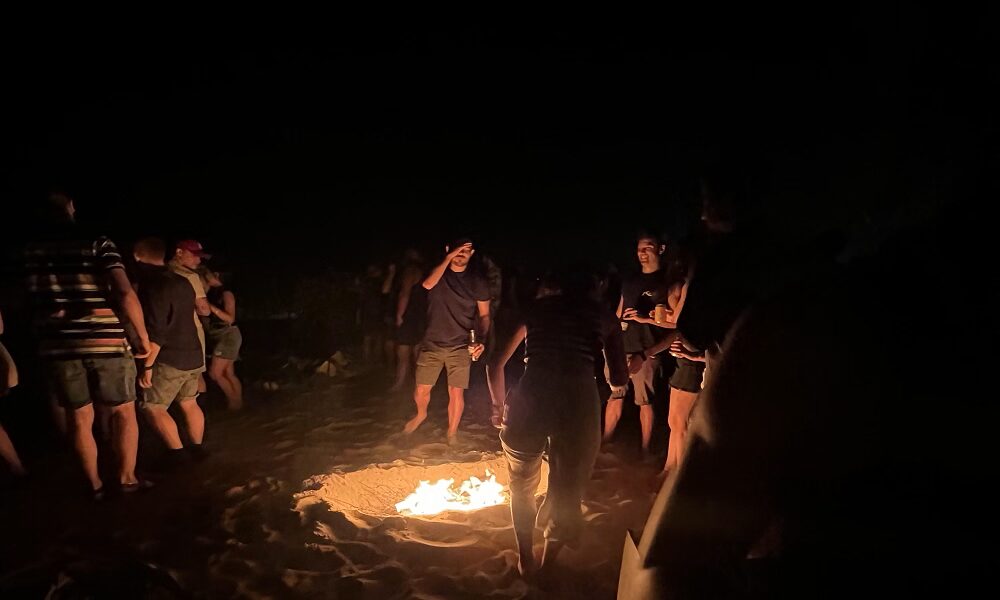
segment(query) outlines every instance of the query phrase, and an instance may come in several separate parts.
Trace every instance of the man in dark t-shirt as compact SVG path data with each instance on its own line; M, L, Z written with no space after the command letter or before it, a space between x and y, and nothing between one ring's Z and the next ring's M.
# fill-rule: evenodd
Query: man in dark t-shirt
M622 318L623 338L634 395L634 401L639 406L642 438L642 451L648 452L651 441L654 419L653 398L656 380L660 367L659 359L648 350L665 336L665 330L649 325L647 317L657 304L666 304L669 289L666 276L661 266L661 259L666 247L655 233L642 232L638 236L636 250L641 272L625 280L622 286ZM608 401L605 413L604 440L609 440L613 435L622 412L623 399L613 399Z
M204 433L205 417L197 402L199 375L205 371L204 356L195 321L189 317L195 311L195 291L184 277L171 271L164 263L165 247L162 241L155 238L147 238L136 242L133 254L137 262L138 293L144 309L151 343L151 353L146 357L139 382L144 391L142 407L147 419L170 450L171 461L182 462L181 453L184 448L174 419L167 410L176 399L184 415L191 444L190 451L195 458L202 458L204 454L201 445Z
M485 340L490 328L490 295L486 278L468 269L470 259L475 251L471 240L463 237L446 247L447 256L435 267L424 281L423 286L428 292L427 327L418 352L414 398L417 410L417 415L406 424L404 431L409 434L416 430L426 418L431 391L443 367L447 370L449 401L448 442L454 443L464 407L464 391L468 388L471 361L479 358L485 347L480 340ZM475 344L470 338L473 331L475 335Z

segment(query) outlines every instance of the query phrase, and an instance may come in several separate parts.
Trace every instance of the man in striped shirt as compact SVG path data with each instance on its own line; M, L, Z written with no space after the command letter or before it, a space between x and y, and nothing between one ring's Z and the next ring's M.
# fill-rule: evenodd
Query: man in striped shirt
M138 434L134 404L136 372L133 356L142 358L148 354L149 342L139 301L125 273L119 252L107 237L88 237L75 226L75 207L72 199L63 194L51 194L45 207L50 230L45 239L29 244L25 252L28 287L32 297L39 352L50 393L68 413L74 444L96 500L104 496L104 486L98 472L97 447L93 436L94 400L110 407L114 424L115 447L119 457L119 484L124 492L141 488L135 474ZM133 354L127 341L123 319L133 327L139 346Z

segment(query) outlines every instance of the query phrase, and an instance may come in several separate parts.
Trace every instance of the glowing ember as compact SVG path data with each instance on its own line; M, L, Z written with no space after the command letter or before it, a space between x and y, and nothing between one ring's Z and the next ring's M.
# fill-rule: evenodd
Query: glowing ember
M420 481L418 488L405 499L395 505L397 512L406 515L431 515L446 511L470 511L505 503L504 486L496 481L495 475L486 469L486 481L473 476L462 483L457 491L453 488L454 479L441 479L432 485L429 481Z

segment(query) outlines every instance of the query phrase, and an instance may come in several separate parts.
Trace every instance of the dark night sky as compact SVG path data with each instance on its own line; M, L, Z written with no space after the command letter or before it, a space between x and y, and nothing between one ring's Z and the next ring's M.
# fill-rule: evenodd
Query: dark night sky
M150 233L198 237L235 260L351 265L366 256L417 242L440 243L452 232L469 231L502 258L575 249L627 259L634 230L648 221L669 229L691 212L693 183L701 167L720 158L748 172L767 201L761 208L774 227L813 231L851 219L861 207L878 207L939 180L947 180L996 134L992 89L998 76L984 19L899 11L880 15L857 10L847 16L803 15L793 24L772 14L732 15L727 20L676 16L647 26L513 30L362 27L346 22L325 30L183 35L136 31L122 36L62 31L36 44L9 42L4 154L3 205L23 209L30 194L56 183L76 194L82 219L126 240Z

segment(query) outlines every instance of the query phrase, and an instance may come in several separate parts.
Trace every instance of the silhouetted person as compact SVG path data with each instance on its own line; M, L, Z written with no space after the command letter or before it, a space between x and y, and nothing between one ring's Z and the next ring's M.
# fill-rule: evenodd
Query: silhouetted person
M39 354L43 373L53 397L69 414L74 447L80 459L95 499L103 498L105 489L98 472L98 449L93 436L94 402L104 403L112 413L115 450L119 459L118 483L126 492L141 485L135 474L138 433L135 412L136 367L123 324L126 319L135 329L137 341L134 358L144 358L150 346L139 301L126 275L118 249L107 237L86 236L75 224L75 203L67 195L56 193L48 197L44 216L49 226L46 237L27 245L25 257L29 290L34 305Z
M469 342L469 330L475 331L478 340L484 340L491 326L490 295L486 279L468 268L470 259L475 251L472 242L464 237L446 247L446 257L429 273L422 286L428 291L428 322L417 360L415 396L417 415L406 424L404 431L411 434L426 420L431 391L442 370L446 368L449 398L447 435L449 443L454 443L464 408L464 392L468 387L472 360L481 356L486 346L480 341L473 346Z
M502 407L502 428L500 436L510 471L511 511L519 555L519 570L528 576L536 569L531 547L536 518L534 494L539 483L542 456L548 444L550 472L544 512L550 521L545 524L546 543L541 567L551 568L563 544L574 544L579 537L583 522L580 505L583 490L590 477L600 444L601 401L595 381L595 359L603 351L606 355L614 399L623 396L629 380L619 322L610 308L599 300L596 278L585 272L563 271L545 276L534 303L524 310L513 334L490 359L488 381L494 407ZM526 366L517 388L507 395L504 367L523 340L526 347Z
M18 385L18 373L14 361L0 341L0 398L6 396L12 388ZM0 423L0 458L6 463L13 474L17 476L23 476L27 473L9 437ZM4 331L4 327L2 315L0 313L0 336Z
M165 247L161 239L147 238L136 242L134 249L137 273L138 293L144 306L151 347L151 351L144 361L140 383L144 390L142 407L148 421L171 452L169 460L176 463L183 461L180 452L184 449L176 424L168 409L176 400L186 421L192 454L197 458L205 456L202 444L205 426L204 415L197 402L199 377L205 370L204 355L194 321L189 317L195 309L195 292L185 278L171 271L164 263Z
M636 586L629 598L724 598L749 596L753 588L781 598L912 597L975 597L992 588L997 559L995 403L984 396L992 338L983 335L984 295L978 273L966 266L970 254L955 249L947 260L925 250L942 247L930 235L909 241L840 273L831 269L750 310L728 334L693 417L684 460L665 482L638 544L639 563L649 570L623 571L621 587ZM939 382L922 371L930 348L957 348L954 376ZM926 304L918 301L930 288L936 290L933 324L928 328ZM747 562L748 555L769 559Z
M394 322L396 329L396 371L394 384L390 391L398 391L403 388L413 368L414 350L422 339L426 325L427 299L427 291L423 288L422 283L426 275L422 259L416 250L408 249L404 253L401 271L398 275L398 291L397 302L393 308Z
M208 349L211 360L208 371L211 378L225 394L228 410L240 410L243 405L243 397L242 384L235 372L235 365L242 343L242 332L236 324L236 299L234 293L225 287L218 273L210 270L206 270L204 280L207 298L211 313L206 334Z

